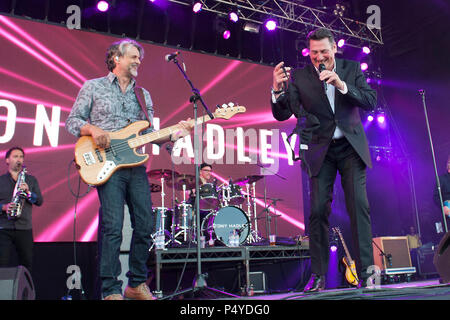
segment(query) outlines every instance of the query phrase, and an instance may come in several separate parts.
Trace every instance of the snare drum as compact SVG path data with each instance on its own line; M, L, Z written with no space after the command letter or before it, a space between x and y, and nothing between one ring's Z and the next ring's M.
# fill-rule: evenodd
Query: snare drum
M241 188L239 185L234 184L230 184L229 187L229 204L235 206L240 205L244 203L245 199L242 193Z
M210 183L205 183L199 187L199 193L200 197L199 201L200 205L200 209L205 210L212 210L217 208L218 207L220 202L217 190L214 184Z
M239 235L239 243L242 245L246 240L250 232L250 223L248 218L244 211L239 208L232 206L222 208L216 212L211 212L205 219L202 224L202 229L203 233L211 233L215 234L215 238L227 246L229 245L229 236L235 232Z

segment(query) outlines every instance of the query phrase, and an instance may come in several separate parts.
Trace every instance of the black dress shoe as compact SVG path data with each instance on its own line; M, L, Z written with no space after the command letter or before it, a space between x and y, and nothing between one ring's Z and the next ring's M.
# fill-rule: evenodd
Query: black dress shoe
M325 289L325 275L321 275L313 274L312 275L308 283L305 287L303 291L305 293L311 293L318 292L324 289Z
M357 289L373 289L375 288L375 284L369 279L369 281L366 277L366 279L360 279L358 285L357 284Z

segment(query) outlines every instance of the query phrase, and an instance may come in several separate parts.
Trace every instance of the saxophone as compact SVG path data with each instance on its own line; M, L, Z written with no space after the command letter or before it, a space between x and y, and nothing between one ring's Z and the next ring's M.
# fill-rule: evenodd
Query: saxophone
M7 213L8 220L9 219L15 219L19 218L22 212L23 207L24 203L27 198L27 193L23 190L20 187L21 184L25 183L25 175L27 170L24 166L23 168L18 175L17 181L14 189L13 196L11 201L14 205L9 207Z

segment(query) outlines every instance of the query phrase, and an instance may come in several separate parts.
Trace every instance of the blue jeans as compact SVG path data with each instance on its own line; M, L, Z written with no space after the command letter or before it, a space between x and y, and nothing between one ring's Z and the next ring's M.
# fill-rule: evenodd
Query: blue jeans
M118 278L121 272L121 266L119 258L122 239L122 230L124 218L124 204L128 204L131 224L133 230L130 248L129 259L128 285L134 287L146 281L148 272L147 262L154 224L150 189L145 166L120 169L114 173L106 183L97 187L98 194L101 206L99 221L99 231L100 249L99 274L101 281L101 291L104 297L112 294L121 293L122 282Z

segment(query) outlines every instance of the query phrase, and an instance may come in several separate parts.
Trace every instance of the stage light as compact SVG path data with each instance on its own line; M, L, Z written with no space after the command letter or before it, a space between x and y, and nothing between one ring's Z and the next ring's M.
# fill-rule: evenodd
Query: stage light
M385 121L385 117L384 113L380 113L377 115L377 119L378 123L383 124Z
M368 121L371 122L374 120L374 116L370 114L369 114L367 118Z
M229 17L230 21L235 22L237 22L239 19L238 14L235 12L233 11L229 13Z
M98 1L97 4L97 9L102 12L106 12L109 8L109 3L107 1L101 0L103 1Z
M340 39L337 44L338 47L341 48L345 45L345 39Z
M337 3L334 8L333 13L335 16L342 17L344 16L346 9L345 5Z
M226 40L230 38L231 34L230 30L225 30L222 35L225 40Z
M337 245L333 244L330 246L330 251L332 252L336 252L338 248L337 249Z
M261 25L250 22L246 22L243 27L243 30L251 33L255 33L255 34L259 33L260 27L260 26Z
M303 50L301 51L303 56L305 57L309 55L309 49L307 48L303 48L305 49L301 49Z
M366 54L369 54L371 51L369 47L365 46L362 48L362 52Z
M193 12L196 13L200 12L202 10L202 6L203 6L201 2L196 2L195 4L194 2L193 8Z
M268 31L274 31L277 27L277 22L274 20L272 19L270 19L265 22L265 26Z
M362 71L366 71L368 68L368 64L364 62L362 63L361 64L361 69Z

